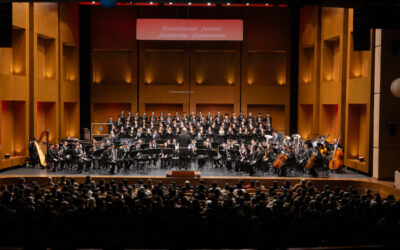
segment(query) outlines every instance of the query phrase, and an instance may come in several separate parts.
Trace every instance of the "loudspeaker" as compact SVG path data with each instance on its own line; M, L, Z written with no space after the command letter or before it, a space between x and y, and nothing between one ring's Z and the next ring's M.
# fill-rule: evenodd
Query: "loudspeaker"
M10 2L8 3L0 3L0 47L12 47L12 3Z
M356 51L370 50L371 43L371 39L369 23L369 18L368 11L365 9L354 8L353 23L353 49Z

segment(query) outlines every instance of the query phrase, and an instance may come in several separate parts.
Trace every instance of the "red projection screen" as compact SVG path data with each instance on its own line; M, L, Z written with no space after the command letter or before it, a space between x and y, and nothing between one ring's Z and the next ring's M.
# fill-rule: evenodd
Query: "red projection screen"
M243 41L243 20L235 19L220 19L216 20L206 19L137 19L136 36L138 40L170 40L203 41Z

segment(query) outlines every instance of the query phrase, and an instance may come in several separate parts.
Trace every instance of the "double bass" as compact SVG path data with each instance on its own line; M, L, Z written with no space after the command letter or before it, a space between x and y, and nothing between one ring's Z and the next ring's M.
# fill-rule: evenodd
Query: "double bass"
M329 169L332 170L338 170L342 168L343 166L343 158L344 154L343 152L338 146L340 138L341 137L338 137L334 146L334 150L331 156L331 159L329 163Z

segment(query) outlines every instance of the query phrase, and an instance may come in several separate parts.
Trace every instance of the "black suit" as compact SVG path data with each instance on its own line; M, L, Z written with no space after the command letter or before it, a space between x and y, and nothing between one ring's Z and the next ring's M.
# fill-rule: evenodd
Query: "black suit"
M183 147L187 148L190 143L191 145L191 139L189 135L185 133L183 133L179 135L177 139L177 143L179 144L179 147Z

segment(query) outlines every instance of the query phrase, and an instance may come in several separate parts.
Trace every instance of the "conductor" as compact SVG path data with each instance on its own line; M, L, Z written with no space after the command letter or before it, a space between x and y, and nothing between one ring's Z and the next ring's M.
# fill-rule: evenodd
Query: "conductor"
M184 148L188 148L188 145L191 144L191 139L189 135L187 133L187 129L185 128L183 128L180 135L179 135L177 139L177 143L179 144L179 147Z
M190 143L191 145L191 139L189 135L187 133L187 129L185 128L183 128L180 135L179 135L177 139L177 143L179 146L179 157L181 161L180 163L180 167L184 167L187 170L189 163L190 163L188 147Z

